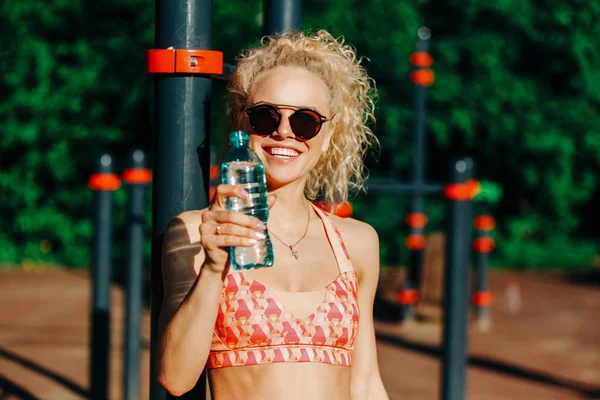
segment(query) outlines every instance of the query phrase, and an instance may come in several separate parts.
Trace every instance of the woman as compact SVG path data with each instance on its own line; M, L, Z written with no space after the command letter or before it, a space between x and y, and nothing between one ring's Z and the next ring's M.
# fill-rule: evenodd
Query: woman
M301 399L326 400L388 399L378 370L372 312L379 270L379 242L375 230L367 224L326 214L311 203L319 196L329 202L346 200L351 189L360 189L363 182L363 156L375 138L366 124L373 116L372 83L352 49L323 30L311 35L289 32L264 39L259 47L242 54L229 86L229 115L236 128L249 132L249 144L264 164L268 187L270 208L268 230L274 246L275 260L273 267L240 272L229 268L227 246L250 246L267 228L257 219L224 209L226 197L247 195L241 188L220 184L208 209L182 213L171 222L165 234L163 252L164 301L160 321L159 358L159 381L171 394L180 395L190 390L206 366L213 400L234 399Z

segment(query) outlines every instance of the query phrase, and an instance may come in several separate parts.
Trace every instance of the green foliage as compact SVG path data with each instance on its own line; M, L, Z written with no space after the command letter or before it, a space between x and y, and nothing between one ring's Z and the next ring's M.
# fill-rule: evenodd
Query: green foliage
M498 204L501 199L503 192L502 188L500 185L490 181L484 180L480 180L480 187L481 185L480 191L474 198L474 202L484 202L488 205L494 207Z
M304 0L304 26L311 30L326 28L355 46L378 87L376 132L382 144L382 153L369 156L369 167L373 176L391 176L407 182L411 177L414 120L413 86L408 78L412 68L408 60L415 47L416 31L425 24L433 31L430 50L434 58L435 83L428 91L427 130L429 135L427 176L431 181L446 182L450 159L469 154L475 159L477 177L485 182L479 199L489 202L498 221L496 263L526 267L587 264L597 248L589 243L599 235L593 221L600 221L598 179L600 175L600 40L600 0L525 2L517 0L408 1ZM126 167L127 155L133 146L145 148L152 159L152 78L143 72L144 51L153 46L155 8L150 0L109 0L98 2L55 0L8 0L0 4L0 67L4 72L0 77L0 167L0 263L30 259L76 266L89 266L93 228L91 220L93 195L86 184L99 150L113 152L119 173ZM233 63L238 51L258 41L262 33L262 1L216 1L213 5L213 48L224 52L226 62ZM380 231L383 264L405 262L405 216L410 212L410 196L359 195L355 200L355 216L372 224ZM223 81L214 81L211 113L212 144L218 154L223 147L222 134L226 129ZM125 189L115 192L115 254L123 257ZM428 231L443 229L444 204L440 197L429 196L425 204L429 220ZM149 228L150 194L146 205Z
M76 266L89 266L93 228L90 219L92 212L92 194L85 183L93 170L97 153L102 150L113 151L119 171L125 166L120 162L131 144L148 145L149 141L140 143L139 136L149 136L147 103L152 83L141 71L144 49L151 42L153 13L146 2L135 1L121 2L111 1L100 4L57 0L47 1L4 1L0 7L0 34L4 40L1 49L2 70L7 72L0 77L0 91L4 94L0 107L0 163L4 172L0 177L0 198L2 237L1 261L18 262L27 257ZM124 195L116 194L116 208L123 208ZM51 246L42 251L39 244L47 240Z

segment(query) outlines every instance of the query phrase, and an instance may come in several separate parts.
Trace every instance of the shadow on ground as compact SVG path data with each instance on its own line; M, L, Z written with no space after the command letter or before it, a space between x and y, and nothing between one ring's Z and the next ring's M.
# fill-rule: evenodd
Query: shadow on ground
M25 389L13 383L4 376L0 375L0 399L6 399L15 398L23 400L40 400L39 398L33 395Z
M566 280L571 283L576 284L587 286L600 286L600 269L583 269L571 271L565 274Z
M592 399L596 399L600 398L600 387L591 387L575 382L558 378L554 376L540 372L505 363L505 362L477 356L468 356L468 365L471 367L480 368L488 370L515 378L523 379L538 383L562 388L574 391L585 398ZM389 335L377 334L377 340L408 350L432 357L438 358L442 358L442 350L437 347L415 342Z
M3 348L0 348L0 357L20 365L44 376L52 380L68 389L74 393L85 398L89 398L89 394L88 391L71 380L48 369L34 362L7 350ZM4 393L0 392L0 399L4 398L4 395L10 394L25 400L37 400L37 398L27 391L0 375L0 388L6 392Z

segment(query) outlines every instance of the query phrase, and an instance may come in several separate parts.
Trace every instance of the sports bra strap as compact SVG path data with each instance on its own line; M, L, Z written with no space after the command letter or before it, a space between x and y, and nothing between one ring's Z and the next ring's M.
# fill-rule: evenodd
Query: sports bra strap
M341 273L353 270L349 255L342 239L341 235L326 213L312 203L310 203L323 222L327 236L332 248L338 264Z

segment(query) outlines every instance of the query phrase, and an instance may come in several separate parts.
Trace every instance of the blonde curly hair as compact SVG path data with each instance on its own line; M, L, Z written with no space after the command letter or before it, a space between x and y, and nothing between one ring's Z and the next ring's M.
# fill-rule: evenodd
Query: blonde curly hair
M333 203L347 201L349 194L362 190L367 176L364 158L371 145L378 144L378 140L368 125L375 122L374 111L374 102L376 95L375 83L361 64L363 58L357 58L355 49L345 43L343 38L335 39L327 30L320 30L312 34L289 31L261 39L260 46L242 52L237 59L237 65L228 86L228 115L230 121L240 127L246 105L246 101L258 76L262 73L279 66L298 66L317 74L323 79L330 91L333 130L329 148L310 173L304 191L309 200L320 200Z

